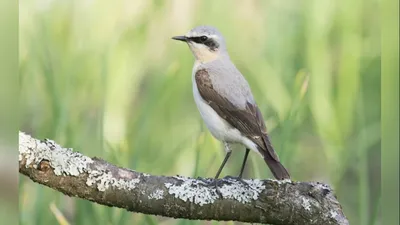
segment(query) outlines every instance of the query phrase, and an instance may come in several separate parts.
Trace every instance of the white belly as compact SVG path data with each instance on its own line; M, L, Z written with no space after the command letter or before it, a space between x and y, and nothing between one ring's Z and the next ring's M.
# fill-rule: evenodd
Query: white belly
M210 131L212 135L216 138L221 141L225 141L229 143L240 143L250 149L254 151L262 157L262 156L258 150L256 144L246 137L241 135L239 131L235 128L231 126L228 122L221 118L201 97L199 92L195 81L193 81L193 92L195 101L199 111L207 127Z
M198 109L207 127L215 138L219 140L224 141L235 143L242 143L242 136L238 130L234 128L218 115L201 97L199 92L195 81L193 81L193 92L195 101Z
M230 143L239 143L254 151L262 157L261 153L257 150L257 145L248 138L244 136L242 136L240 132L235 128L230 125L227 121L222 118L208 105L206 101L204 101L199 92L197 86L195 79L195 73L200 65L200 63L196 60L192 73L192 79L194 99L198 109L207 127L211 133L216 139Z

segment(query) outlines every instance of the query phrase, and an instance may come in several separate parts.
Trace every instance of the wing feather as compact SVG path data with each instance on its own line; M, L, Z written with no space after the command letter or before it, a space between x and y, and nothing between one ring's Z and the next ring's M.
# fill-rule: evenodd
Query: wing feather
M260 150L263 154L267 153L275 160L279 162L279 159L274 150L269 139L264 121L261 113L257 105L254 103L247 102L246 107L242 108L234 104L226 98L217 93L213 86L211 79L207 70L201 69L196 72L195 79L200 95L217 113L220 116L228 122L232 126L239 130L244 135L258 145Z

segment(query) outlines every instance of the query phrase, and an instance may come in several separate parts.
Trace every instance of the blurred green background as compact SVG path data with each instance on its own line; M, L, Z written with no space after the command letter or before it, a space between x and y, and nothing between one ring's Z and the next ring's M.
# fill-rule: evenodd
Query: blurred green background
M379 1L375 0L325 0L281 1L277 0L255 1L146 1L72 0L68 1L46 0L26 0L20 2L19 48L21 96L21 130L40 138L52 138L65 147L71 147L89 156L98 156L121 166L156 175L214 176L224 156L221 144L213 138L204 126L193 100L191 78L194 58L186 45L171 40L171 36L184 34L194 26L205 24L215 26L224 34L232 60L247 79L265 119L274 145L283 162L289 169L294 180L303 181L321 181L333 186L351 224L369 225L381 224L380 207L380 46ZM20 176L20 224L163 224L167 225L202 224L235 224L231 222L222 223L180 220L136 214L67 197ZM244 177L264 179L272 177L266 165L258 155L251 153ZM235 146L233 154L222 175L237 175L244 154L243 147Z
M18 116L19 112L18 103L19 90L18 73L18 2L10 0L0 1L0 13L1 17L0 22L0 110L0 186L0 224L18 224L18 178L18 150L18 139L17 135L19 127L18 124Z

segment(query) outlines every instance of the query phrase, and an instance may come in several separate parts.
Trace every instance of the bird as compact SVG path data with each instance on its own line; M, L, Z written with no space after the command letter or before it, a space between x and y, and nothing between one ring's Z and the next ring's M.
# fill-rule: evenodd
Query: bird
M231 60L228 53L225 40L221 33L213 26L200 25L192 29L184 35L171 37L178 41L186 42L194 56L195 60L192 72L192 82L194 99L201 116L205 123L208 129L214 137L223 143L225 153L225 157L214 178L217 180L221 172L232 153L231 144L241 144L245 146L245 153L239 175L237 178L241 180L250 149L259 154L264 160L275 178L278 180L290 179L289 171L282 164L271 143L262 114L257 105L247 81Z

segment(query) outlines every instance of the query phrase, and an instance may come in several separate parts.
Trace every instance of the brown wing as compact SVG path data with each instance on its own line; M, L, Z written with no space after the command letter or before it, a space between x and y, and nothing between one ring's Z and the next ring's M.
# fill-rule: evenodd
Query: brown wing
M246 107L242 109L236 106L228 99L218 94L214 89L208 73L205 69L203 69L196 72L195 77L196 84L200 94L203 99L216 111L218 115L225 119L229 124L239 130L244 135L258 145L262 154L268 153L274 160L279 161L279 159L274 150L268 137L265 124L260 111L256 104L254 104L247 102Z

